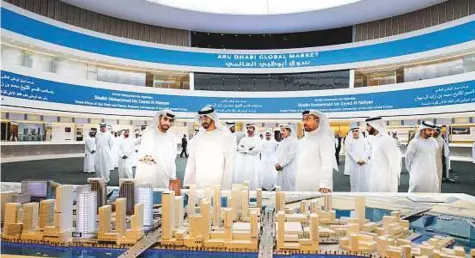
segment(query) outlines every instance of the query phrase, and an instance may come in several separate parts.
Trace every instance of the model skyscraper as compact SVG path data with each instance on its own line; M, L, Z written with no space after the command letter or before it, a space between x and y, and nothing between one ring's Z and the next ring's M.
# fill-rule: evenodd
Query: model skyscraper
M78 194L77 196L76 213L76 230L80 235L80 237L86 238L91 237L95 237L97 232L97 206L96 208L97 193L95 192L86 191Z
M91 187L91 191L95 191L97 196L97 201L96 205L97 209L107 204L107 186L104 179L102 178L88 178L88 183L89 183Z

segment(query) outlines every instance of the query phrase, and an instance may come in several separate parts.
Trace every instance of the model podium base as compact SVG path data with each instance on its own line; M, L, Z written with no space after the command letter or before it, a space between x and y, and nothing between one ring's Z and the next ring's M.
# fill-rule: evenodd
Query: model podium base
M161 191L161 205L153 207L152 196L154 190L135 185L134 180L126 180L121 187L120 197L112 201L96 198L100 190L96 183L93 190L79 186L57 186L55 199L43 200L39 203L19 203L9 202L7 196L2 194L2 246L9 243L36 244L35 248L41 253L41 248L54 246L82 248L93 250L98 247L117 248L123 257L136 257L151 247L156 253L163 249L178 251L185 250L199 252L213 252L254 253L262 257L270 257L274 254L306 254L387 257L409 257L450 258L475 256L475 236L466 233L475 231L475 198L461 194L446 195L442 194L419 195L403 194L381 194L353 195L349 193L336 193L332 194L281 192L278 187L276 192L249 191L249 183L234 185L230 191L221 191L219 186L198 191L195 186L181 191ZM83 198L73 206L73 195ZM427 230L431 223L438 226Z

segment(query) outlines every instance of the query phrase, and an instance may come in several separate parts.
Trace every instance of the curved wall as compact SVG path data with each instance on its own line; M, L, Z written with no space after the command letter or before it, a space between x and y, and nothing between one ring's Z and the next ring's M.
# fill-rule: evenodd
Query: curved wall
M69 112L143 117L150 116L159 109L167 108L176 111L180 118L194 118L198 110L206 105L213 105L223 118L236 118L255 119L264 118L287 119L299 119L302 111L311 108L327 113L332 118L361 118L378 115L391 116L450 113L466 113L475 111L475 72L430 80L371 88L366 88L296 92L248 93L234 93L232 97L224 92L169 90L150 89L131 86L87 81L88 80L72 80L52 74L37 72L18 67L3 67L1 72L2 84L2 107L20 107Z
M211 50L183 47L176 47L154 44L148 44L141 42L108 36L63 24L25 11L10 5L2 7L2 28L3 36L33 45L87 58L147 67L175 70L187 70L205 72L242 73L268 73L301 72L331 70L340 70L406 61L437 55L441 55L475 48L475 16L471 16L431 28L383 39L328 47L265 51Z
M459 19L463 17L475 14L475 0L450 0L446 1L440 1L441 3L422 9L412 12L387 18L380 20L354 25L355 36L354 41L361 41L381 38L401 34L441 24L451 21Z
M281 49L285 49L311 47L335 45L340 44L351 43L353 40L353 26L348 26L339 28L315 31L275 34L234 34L195 32L193 31L190 33L191 37L191 47L222 49L248 49L258 50Z
M160 27L116 18L73 6L60 0L2 0L2 5L6 2L10 3L24 9L52 19L89 30L125 38L157 43L182 46L189 46L189 31L185 30Z

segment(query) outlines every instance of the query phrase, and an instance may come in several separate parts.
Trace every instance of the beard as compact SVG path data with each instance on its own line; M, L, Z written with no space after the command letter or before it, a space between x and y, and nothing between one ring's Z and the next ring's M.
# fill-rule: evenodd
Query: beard
M432 137L432 133L430 133L424 132L423 135L424 138L427 139L431 137Z
M376 129L372 128L368 130L369 135L374 135L375 134L375 130Z
M165 124L161 124L159 125L161 130L166 132L170 127L169 125Z
M203 121L202 126L204 129L208 129L210 125L209 123L205 122L204 123Z

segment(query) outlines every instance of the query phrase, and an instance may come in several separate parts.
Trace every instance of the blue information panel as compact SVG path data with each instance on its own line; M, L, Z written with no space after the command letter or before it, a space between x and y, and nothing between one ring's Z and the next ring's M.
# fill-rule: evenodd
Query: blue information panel
M179 112L196 112L205 105L212 105L221 113L235 113L272 114L299 113L307 109L316 109L326 112L346 112L384 110L425 107L446 106L460 104L475 103L475 81L469 81L429 87L405 89L401 90L329 96L318 96L318 91L306 92L311 96L299 97L237 97L189 96L148 93L114 90L68 84L21 75L5 71L1 71L2 85L1 95L11 97L23 99L84 106L139 110L158 110L166 108Z
M353 44L347 44L343 49L323 50L309 48L300 50L284 51L277 50L273 51L257 51L239 52L231 50L200 52L193 48L168 49L160 46L152 47L120 42L93 36L69 30L33 19L2 7L1 12L1 27L6 30L36 39L62 46L93 53L114 57L147 62L174 65L193 67L222 68L252 69L287 68L309 67L313 66L343 64L375 60L413 54L455 45L475 40L475 21L471 21L455 26L416 36L390 41L360 46Z

